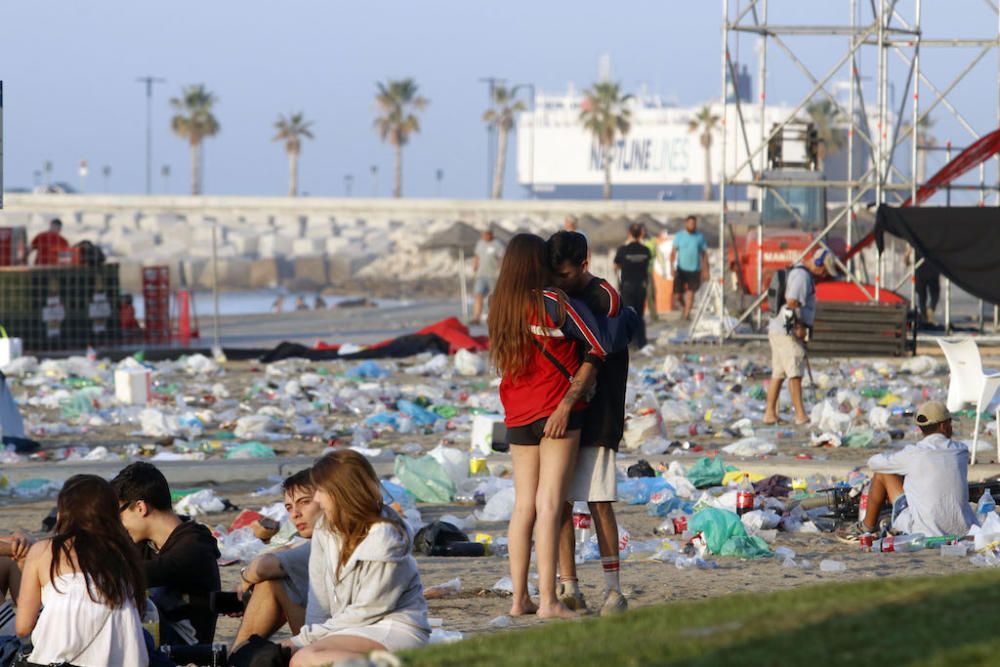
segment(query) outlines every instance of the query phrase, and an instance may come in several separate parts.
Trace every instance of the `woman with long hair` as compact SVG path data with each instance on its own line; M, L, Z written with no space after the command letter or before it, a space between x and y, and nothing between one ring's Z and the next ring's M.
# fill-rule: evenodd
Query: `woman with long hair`
M316 499L323 511L314 528L309 565L310 584L305 623L297 635L284 643L294 649L291 667L322 665L379 650L395 651L418 647L427 643L430 631L422 585L412 553L412 540L408 527L394 510L384 504L379 478L366 458L353 450L340 450L322 457L314 466L311 475Z
M117 497L108 481L94 475L75 475L67 480L58 496L56 521L53 537L37 542L31 547L26 558L18 600L16 631L19 637L31 636L33 650L27 661L38 664L70 664L80 667L145 667L149 662L139 611L145 608L145 586L136 548L120 521Z
M585 306L574 307L561 291L546 288L550 281L545 240L533 234L516 234L507 246L492 300L488 320L491 359L502 375L500 389L514 470L515 504L509 527L509 555L514 594L510 615L517 616L537 612L541 618L574 616L556 597L556 565L560 517L579 442L586 391L591 387L597 364L606 356L606 343ZM533 530L537 557L540 603L537 607L528 596L527 583Z

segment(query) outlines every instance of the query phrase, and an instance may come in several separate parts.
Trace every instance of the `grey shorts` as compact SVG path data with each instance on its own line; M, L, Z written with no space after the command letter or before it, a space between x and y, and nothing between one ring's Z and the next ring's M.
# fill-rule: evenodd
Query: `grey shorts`
M484 277L477 276L474 281L473 292L474 295L478 295L487 296L495 290L496 278Z
M568 489L568 499L572 501L603 502L615 502L617 498L616 453L613 449L606 447L587 446L578 448L577 461Z
M772 379L799 378L803 377L805 366L805 348L798 339L783 332L768 331L768 337L772 355Z

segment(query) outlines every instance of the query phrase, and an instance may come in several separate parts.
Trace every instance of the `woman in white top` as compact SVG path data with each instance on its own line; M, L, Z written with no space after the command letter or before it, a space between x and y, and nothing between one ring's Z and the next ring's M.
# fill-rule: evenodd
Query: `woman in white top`
M311 477L316 490L315 497L324 512L313 533L309 565L309 591L305 622L298 635L282 643L294 650L290 667L313 667L351 658L377 650L395 651L419 647L427 643L431 632L427 617L427 607L416 562L411 553L412 542L406 525L392 509L384 506L379 480L370 463L360 454L351 450L339 450L320 459L313 467Z
M147 667L148 655L138 609L145 601L145 591L136 548L120 522L116 495L107 481L94 475L76 475L67 480L58 497L55 536L32 545L26 558L18 600L16 630L18 637L30 636L34 648L27 661L41 665L67 663L79 667Z

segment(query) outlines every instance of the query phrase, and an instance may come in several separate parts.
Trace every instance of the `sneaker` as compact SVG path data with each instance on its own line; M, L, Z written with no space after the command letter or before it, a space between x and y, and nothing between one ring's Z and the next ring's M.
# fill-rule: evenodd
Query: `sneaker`
M628 605L627 600L621 592L616 590L612 590L607 593L600 610L600 616L608 616L620 614L628 610Z
M557 597L569 610L583 612L587 611L586 601L582 593L578 589L574 594L564 582L558 582L557 591Z
M836 536L840 541L851 544L859 543L861 537L865 535L870 535L877 538L877 530L869 530L860 520L837 531Z

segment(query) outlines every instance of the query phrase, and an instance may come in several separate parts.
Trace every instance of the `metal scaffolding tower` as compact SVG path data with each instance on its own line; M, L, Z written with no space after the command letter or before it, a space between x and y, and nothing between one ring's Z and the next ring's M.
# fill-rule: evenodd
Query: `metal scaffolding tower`
M970 33L986 31L987 37L938 36L934 26L922 24L922 0L848 0L842 3L846 22L835 26L782 23L783 17L803 14L802 3L774 0L723 0L721 72L722 108L719 257L721 289L716 291L718 313L725 316L728 268L727 239L727 191L731 186L756 188L757 211L763 211L765 191L777 196L777 186L845 189L845 202L829 211L828 223L796 260L800 260L819 246L827 247L829 233L841 230L848 247L859 238L856 227L858 208L865 205L896 204L916 198L919 160L934 147L918 145L918 130L932 113L946 111L969 137L969 144L1000 125L1000 3L996 0L952 0L947 5ZM847 176L845 180L769 181L766 176L769 143L790 123L801 122L809 104L828 100L846 128ZM801 97L775 126L766 129L764 119L768 109L767 86L770 54L787 59L802 78ZM737 81L734 54L742 36L756 37L759 129L747 123L748 104L740 102L740 97L727 94L729 83ZM996 67L990 89L983 92L978 104L995 106L996 126L975 128L950 95L974 70ZM986 184L985 164L979 165L979 183L953 186L952 190L978 190L980 206L985 204L990 191L1000 206L1000 155L992 160L997 166L997 184ZM948 81L933 80L941 68L927 69L937 55L946 51L955 54L972 53ZM821 39L826 67L820 72L800 44L802 36L814 51ZM878 300L885 279L880 254L872 292L861 288L870 300ZM737 326L758 311L766 296L766 287L738 317ZM858 141L871 156L868 165L856 165L855 147ZM862 286L853 262L839 268L852 281ZM846 81L848 96L846 103L834 94L834 85ZM731 336L736 328L723 323L721 339ZM758 251L757 283L760 288L762 252ZM761 248L763 228L757 223L757 247ZM889 90L901 91L894 106ZM875 73L861 71L862 62ZM875 85L862 86L863 79Z

